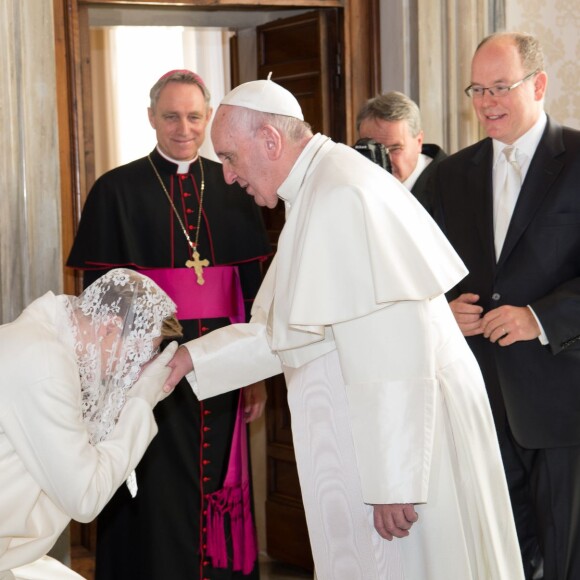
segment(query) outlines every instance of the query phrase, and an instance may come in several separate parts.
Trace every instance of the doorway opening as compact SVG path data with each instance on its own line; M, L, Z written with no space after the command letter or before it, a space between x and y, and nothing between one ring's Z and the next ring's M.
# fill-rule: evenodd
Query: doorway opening
M200 75L212 96L212 103L218 103L230 89L231 69L229 55L229 43L234 33L227 28L216 27L123 26L90 27L91 62L91 77L93 89L93 111L95 158L95 178L111 169L147 155L155 143L155 134L147 119L147 108L149 104L149 90L162 75L173 69L189 69ZM206 139L200 150L202 156L216 159L210 140Z

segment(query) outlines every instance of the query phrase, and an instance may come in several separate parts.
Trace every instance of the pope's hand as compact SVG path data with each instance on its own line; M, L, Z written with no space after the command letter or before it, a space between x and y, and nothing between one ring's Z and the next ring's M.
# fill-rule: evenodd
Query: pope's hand
M182 345L182 346L178 348L168 365L171 369L171 372L165 382L164 391L170 394L182 378L193 370L193 365L188 349Z
M244 417L246 422L248 423L257 419L261 416L264 410L267 398L267 394L265 384L262 380L260 382L244 387L243 394L244 392Z
M415 510L413 504L378 504L374 506L374 522L375 528L381 537L389 541L394 537L403 538L409 535L409 531L412 526L418 519L418 515Z
M144 367L141 375L135 383L128 393L128 397L139 397L144 399L153 407L161 400L168 396L171 391L167 392L163 388L171 369L167 366L172 357L174 356L178 346L177 342L174 341L167 346L164 351Z

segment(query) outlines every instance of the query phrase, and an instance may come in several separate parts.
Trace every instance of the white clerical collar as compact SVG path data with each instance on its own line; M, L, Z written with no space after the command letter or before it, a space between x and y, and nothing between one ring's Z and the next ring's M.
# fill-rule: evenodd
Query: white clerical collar
M186 161L176 160L163 153L157 144L156 148L158 153L164 158L173 164L177 165L177 169L176 174L185 174L189 173L189 169L191 164L197 160L198 155L191 159Z
M329 142L332 143L331 139L324 135L317 133L310 140L300 154L293 166L288 176L278 189L278 196L286 203L287 207L294 201L303 183L305 178L322 146Z
M427 166L427 165L434 159L422 153L420 153L418 157L416 166L412 173L401 183L406 187L410 192L421 174Z

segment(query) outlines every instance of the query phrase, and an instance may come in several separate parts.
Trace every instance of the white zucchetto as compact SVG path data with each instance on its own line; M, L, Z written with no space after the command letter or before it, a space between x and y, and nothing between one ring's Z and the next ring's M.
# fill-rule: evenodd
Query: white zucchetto
M244 83L235 88L224 97L219 105L229 105L243 107L266 113L289 116L303 121L304 117L300 106L296 98L286 89L274 82L270 80L271 72L267 80L257 80Z

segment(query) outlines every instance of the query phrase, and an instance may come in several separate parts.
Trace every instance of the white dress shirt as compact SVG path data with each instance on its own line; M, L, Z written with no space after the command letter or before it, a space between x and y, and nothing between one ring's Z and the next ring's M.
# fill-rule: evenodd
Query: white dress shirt
M532 159L539 143L544 132L547 121L546 113L543 110L536 123L523 135L512 144L516 149L516 160L520 168L523 185ZM494 153L493 168L494 216L497 205L497 197L502 189L507 169L506 167L507 163L503 150L507 145L501 141L493 140L493 149ZM540 329L540 335L538 338L543 345L547 345L549 342L539 319L533 309L528 305Z

